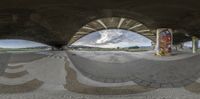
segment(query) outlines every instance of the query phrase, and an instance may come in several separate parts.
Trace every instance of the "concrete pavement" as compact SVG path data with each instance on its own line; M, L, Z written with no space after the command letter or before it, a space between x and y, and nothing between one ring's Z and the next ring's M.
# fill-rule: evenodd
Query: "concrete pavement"
M69 57L76 68L84 75L90 78L91 79L102 82L111 83L117 83L122 82L133 81L140 85L159 88L160 87L180 87L185 86L195 81L199 76L200 78L199 70L200 72L200 65L199 67L200 61L200 56L198 55L187 57L182 59L174 60L162 61L164 60L152 60L141 58L136 57L132 57L132 61L130 61L123 63L118 63L104 62L96 60L92 60L81 56L75 53L70 53L69 51Z

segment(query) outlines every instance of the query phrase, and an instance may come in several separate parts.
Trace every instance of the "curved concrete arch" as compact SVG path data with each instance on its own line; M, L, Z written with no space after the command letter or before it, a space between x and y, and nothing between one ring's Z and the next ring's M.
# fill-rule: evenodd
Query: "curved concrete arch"
M148 28L140 22L137 21L132 19L120 17L105 17L107 18L102 18L92 21L85 25L81 28L80 28L78 32L76 32L76 33L70 41L69 44L72 44L73 43L84 36L89 34L95 32L102 30L111 29L121 29L130 31L135 32L144 36L152 40L153 41L155 41L155 37L156 38L154 33Z

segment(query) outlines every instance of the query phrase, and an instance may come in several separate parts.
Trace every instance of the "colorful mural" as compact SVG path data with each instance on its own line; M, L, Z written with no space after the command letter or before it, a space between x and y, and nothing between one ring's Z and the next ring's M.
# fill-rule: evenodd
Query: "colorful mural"
M157 47L157 55L165 56L166 55L170 55L172 50L172 40L173 40L172 36L173 38L172 34L172 30L171 29L163 28L162 29L158 29L157 32L158 37L157 38L157 44L158 42Z

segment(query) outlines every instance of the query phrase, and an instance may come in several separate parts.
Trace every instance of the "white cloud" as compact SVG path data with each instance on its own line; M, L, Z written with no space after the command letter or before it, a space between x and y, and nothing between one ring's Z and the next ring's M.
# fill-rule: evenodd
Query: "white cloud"
M151 46L151 40L150 40L143 36L133 32L125 30L119 29L106 29L108 30L103 30L96 32L90 34L83 37L73 44L71 45L82 45L94 47L113 48L120 47L140 46Z

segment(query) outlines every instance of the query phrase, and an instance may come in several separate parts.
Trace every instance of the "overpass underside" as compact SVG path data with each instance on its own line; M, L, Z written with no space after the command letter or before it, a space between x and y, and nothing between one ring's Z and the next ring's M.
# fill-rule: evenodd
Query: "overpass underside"
M23 0L18 2L7 0L2 0L0 7L0 27L1 25L0 31L1 33L0 38L4 39L9 38L16 38L30 40L39 42L54 46L58 48L62 47L64 45L69 44L73 36L78 32L80 34L78 38L85 33L105 28L111 28L116 27L125 29L133 27L134 23L138 25L136 22L143 23L141 30L145 30L146 27L151 33L147 36L153 36L156 32L156 28L170 28L174 30L174 44L178 44L181 42L188 41L193 36L199 37L199 29L200 25L199 14L199 7L198 3L194 0L190 1L179 2L178 0L172 1L161 1L163 0L149 1L144 0L138 1L134 0L134 1L127 0L125 1L117 2L113 0L105 1L95 1L89 0L85 1L77 0L73 1L69 0L68 1L60 0L62 1L48 0L39 0L27 1ZM131 18L132 22L130 24L124 25L123 23L129 22ZM114 17L116 18L110 19L106 19ZM149 37L153 39L156 37ZM96 20L98 19L103 19L101 20ZM87 24L88 26L84 26ZM146 32L148 31L141 31Z

